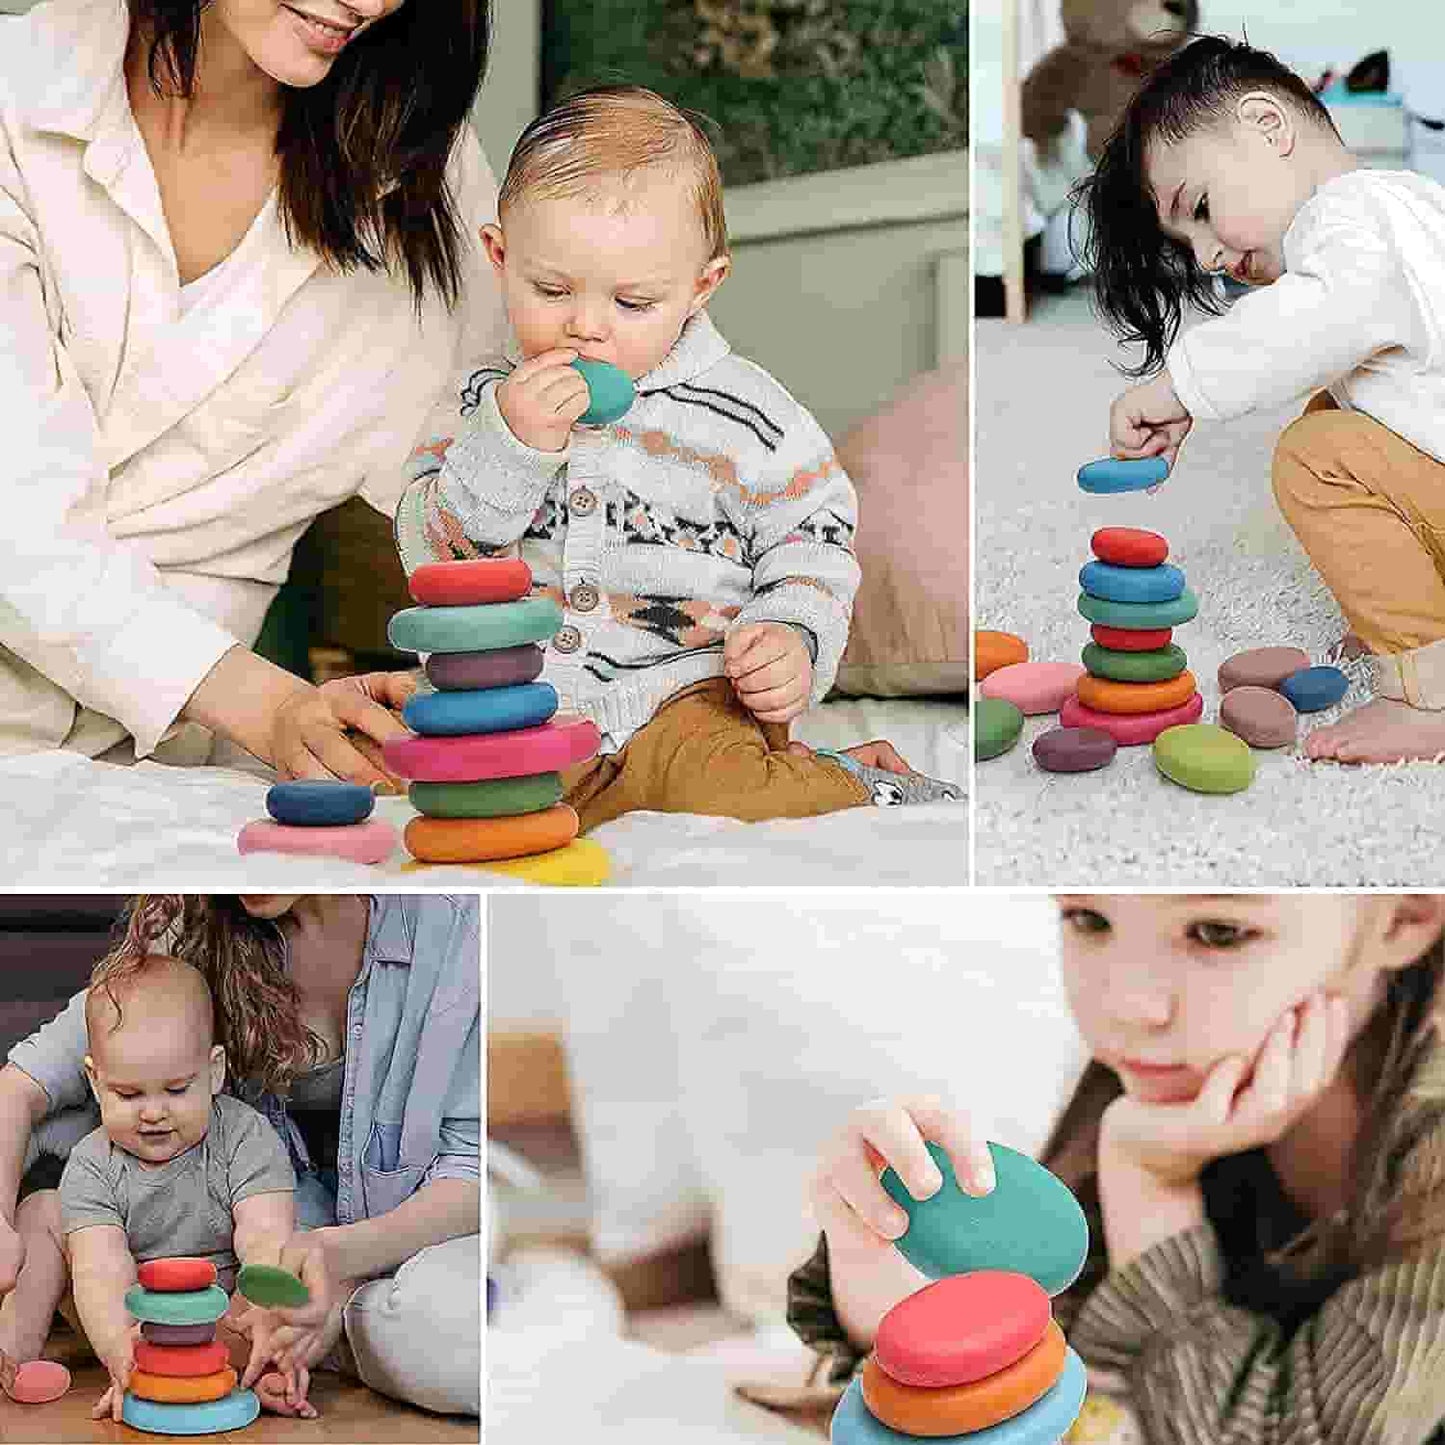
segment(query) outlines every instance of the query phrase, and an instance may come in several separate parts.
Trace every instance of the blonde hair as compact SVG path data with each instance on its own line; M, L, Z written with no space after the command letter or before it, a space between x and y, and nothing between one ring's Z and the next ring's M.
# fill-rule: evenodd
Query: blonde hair
M186 961L167 953L136 948L127 948L108 952L93 968L85 1003L85 1016L89 1042L93 1051L101 1030L100 1000L103 996L114 1010L114 1017L105 1033L114 1034L125 1023L120 999L133 995L138 985L148 977L167 974L180 979L184 987L204 1000L208 1044L215 1039L215 1012L210 990L203 974Z
M677 107L657 93L638 86L601 86L579 92L532 122L523 132L513 151L498 202L499 215L525 197L554 198L589 194L603 178L626 178L650 168L683 170L689 174L691 198L696 206L710 261L728 252L721 175L702 115Z

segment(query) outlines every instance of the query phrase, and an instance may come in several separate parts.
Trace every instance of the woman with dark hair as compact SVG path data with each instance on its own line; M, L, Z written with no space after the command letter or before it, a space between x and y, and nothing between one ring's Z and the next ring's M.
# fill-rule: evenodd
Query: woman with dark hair
M132 899L106 962L109 976L120 976L129 961L164 952L197 968L215 1001L216 1041L226 1050L227 1090L267 1117L287 1146L296 1179L295 1206L300 1235L285 1256L311 1288L312 1304L289 1312L281 1329L257 1336L242 1383L253 1384L270 1362L300 1371L303 1399L311 1368L349 1372L379 1392L443 1413L479 1414L481 1313L480 1212L480 944L478 899L441 896L266 895L242 898L158 895ZM44 1337L15 1339L17 1317L48 1319L67 1274L57 1182L67 1154L100 1120L83 1069L87 1047L83 991L55 1019L15 1046L0 1074L0 1293L50 1292L43 1310L0 1308L0 1355L19 1362L37 1356ZM245 1333L257 1323L233 1303L232 1323Z
M456 366L458 345L496 345L505 322L478 230L495 216L495 183L467 121L487 58L486 0L297 0L47 0L23 17L0 20L0 401L6 420L4 579L0 579L0 754L62 747L113 760L205 761L216 734L290 776L335 776L383 784L378 744L403 730L394 714L411 686L406 674L373 674L312 687L250 651L299 535L317 514L357 493L391 516L416 433Z

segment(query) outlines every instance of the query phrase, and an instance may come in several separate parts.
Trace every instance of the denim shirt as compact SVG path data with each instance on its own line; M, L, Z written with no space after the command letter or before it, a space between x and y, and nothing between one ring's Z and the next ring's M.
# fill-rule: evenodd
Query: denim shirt
M348 995L336 1199L338 1225L387 1213L435 1178L480 1179L480 927L478 899L434 895L372 896L361 967ZM51 1108L32 1136L25 1162L42 1152L63 1156L100 1121L82 1066L87 1049L82 990L59 1015L13 1047L8 1059L45 1089ZM231 1080L230 1090L264 1114L286 1143L298 1178L317 1166L281 1100L246 1081Z

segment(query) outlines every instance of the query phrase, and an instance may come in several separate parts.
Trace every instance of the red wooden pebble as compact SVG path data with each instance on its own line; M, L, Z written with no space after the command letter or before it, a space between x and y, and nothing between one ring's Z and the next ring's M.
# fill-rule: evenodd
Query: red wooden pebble
M532 574L527 563L517 558L483 558L425 564L412 573L407 581L410 594L421 605L460 606L507 602L526 597L530 593Z
M940 1388L969 1383L1008 1367L1026 1354L1042 1340L1052 1314L1048 1294L1032 1277L1007 1271L983 1270L945 1277L922 1288L893 1307L879 1323L874 1352L881 1368L901 1384Z
M1103 647L1118 651L1151 651L1166 647L1172 639L1172 628L1141 630L1119 628L1097 623L1091 625L1091 635L1094 641Z
M1115 565L1129 567L1154 567L1164 562L1169 552L1168 542L1163 536L1147 530L1125 527L1104 527L1095 532L1091 540L1091 549L1100 560Z
M180 1377L209 1375L223 1370L230 1363L226 1345L219 1341L193 1346L171 1346L159 1345L143 1338L136 1341L134 1347L134 1361L137 1369L159 1376Z
M139 1283L146 1289L158 1292L174 1292L204 1289L216 1281L216 1267L211 1260L195 1257L171 1257L148 1260L139 1265L137 1275Z

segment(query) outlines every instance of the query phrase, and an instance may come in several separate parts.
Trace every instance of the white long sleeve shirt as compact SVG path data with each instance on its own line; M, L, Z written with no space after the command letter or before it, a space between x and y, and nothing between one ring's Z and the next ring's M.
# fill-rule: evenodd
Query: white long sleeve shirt
M1284 274L1272 284L1239 298L1228 312L1184 332L1170 350L1167 367L1177 395L1195 418L1221 420L1280 405L1306 392L1326 387L1340 406L1364 412L1430 455L1445 462L1445 186L1416 173L1358 169L1324 183L1299 211L1283 239Z
M477 230L495 216L495 182L469 129L456 149L449 178L463 224L463 302L451 312L431 293L418 320L406 281L385 275L331 273L314 253L290 248L272 196L214 284L208 275L183 293L153 169L129 106L122 64L128 24L126 0L49 0L20 18L0 18L0 755L51 748L82 735L93 753L131 734L138 756L153 752L200 681L231 645L253 643L300 534L317 514L357 493L390 515L406 480L405 462L429 411L460 363L460 338L504 337L505 315Z

